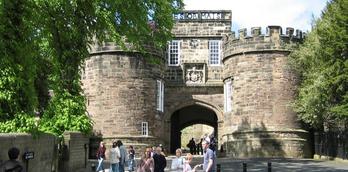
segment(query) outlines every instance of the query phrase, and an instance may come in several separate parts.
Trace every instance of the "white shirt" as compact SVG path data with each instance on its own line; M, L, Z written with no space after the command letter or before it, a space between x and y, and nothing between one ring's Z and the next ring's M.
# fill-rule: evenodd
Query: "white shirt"
M112 164L119 163L120 161L120 149L117 147L113 148L110 150L110 163Z
M183 158L181 157L177 158L179 157L174 157L176 158L172 160L171 169L174 170L179 169L183 169Z
M183 167L183 172L191 172L192 170L192 169L189 163L187 162L186 162Z

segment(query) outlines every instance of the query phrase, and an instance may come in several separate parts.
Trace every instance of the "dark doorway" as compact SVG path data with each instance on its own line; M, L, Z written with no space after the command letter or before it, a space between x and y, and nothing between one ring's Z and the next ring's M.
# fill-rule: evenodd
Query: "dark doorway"
M173 113L171 117L171 127L170 148L170 152L174 154L176 149L181 147L181 130L188 126L190 126L196 124L205 124L213 127L215 134L214 132L215 137L218 137L217 128L217 116L214 111L203 106L197 105L191 105L178 110Z

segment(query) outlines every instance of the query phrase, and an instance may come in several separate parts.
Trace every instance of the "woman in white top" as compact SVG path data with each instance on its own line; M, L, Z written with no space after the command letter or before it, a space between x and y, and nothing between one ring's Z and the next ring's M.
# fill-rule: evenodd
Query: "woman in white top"
M110 151L110 172L118 172L119 170L119 165L121 154L120 156L120 151L119 146L118 148L116 142L114 142L112 146L112 149Z
M176 157L172 160L171 169L172 170L176 171L180 171L181 172L183 168L183 166L184 160L182 156L181 158L182 152L180 148L176 150Z

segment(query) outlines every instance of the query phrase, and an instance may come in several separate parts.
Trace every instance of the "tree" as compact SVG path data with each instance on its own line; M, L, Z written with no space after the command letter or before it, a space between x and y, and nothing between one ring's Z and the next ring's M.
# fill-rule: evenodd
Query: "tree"
M0 100L1 105L0 116L0 122L4 127L0 127L0 131L17 131L12 128L21 128L25 125L21 123L15 127L8 122L14 120L18 113L22 113L28 116L36 111L42 112L39 126L40 130L53 133L58 135L67 130L76 130L86 132L91 130L92 124L86 113L85 101L80 84L80 71L84 61L88 56L88 47L94 40L103 41L113 41L123 46L125 40L141 51L144 44L150 42L161 49L171 35L170 31L173 25L172 14L181 9L182 4L181 0L152 0L148 1L136 0L123 1L95 0L35 0L31 1L15 0L0 0L2 9L0 15L1 24L9 20L20 20L24 28L10 25L14 22L8 21L9 29L6 24L0 28L3 34L18 28L23 35L19 35L18 44L12 44L13 40L2 36L1 38L4 45L13 45L13 48L1 45L1 52L13 51L15 53L5 56L9 62L0 65L2 70L9 66L11 70L18 70L15 62L9 60L15 56L20 61L25 60L28 67L34 67L33 72L25 73L30 79L20 77L20 74L13 72L9 75L1 75L0 77L7 79L9 83L1 82L0 87L4 90L0 95L10 95ZM23 90L23 94L28 95L28 100L22 101L15 98L20 90ZM47 97L47 91L41 92L49 89L53 90L54 95L48 102L41 97ZM30 81L30 85L17 85L21 81L26 82ZM16 7L22 7L27 11L23 12L17 11ZM20 48L22 44L31 48L25 49ZM18 16L18 19L12 19L11 16ZM7 10L12 6L15 10ZM2 108L10 105L12 108ZM18 110L13 110L15 105ZM20 52L23 56L17 56ZM39 71L45 73L39 75ZM31 88L26 90L25 86Z
M37 105L37 100L34 83L36 72L36 67L35 63L36 51L31 51L37 48L35 44L32 43L36 41L33 33L35 29L30 20L30 11L28 2L24 1L0 1L0 39L1 37L0 46L0 116L0 131L8 132L13 131L31 131L35 127L34 112L35 108Z
M293 107L303 121L318 129L322 129L325 127L332 128L336 126L344 125L348 125L348 60L347 55L348 47L348 32L347 28L348 18L348 1L342 0L333 0L328 3L326 8L323 12L321 18L315 21L315 25L302 46L291 54L292 64L299 74L301 79L297 97Z

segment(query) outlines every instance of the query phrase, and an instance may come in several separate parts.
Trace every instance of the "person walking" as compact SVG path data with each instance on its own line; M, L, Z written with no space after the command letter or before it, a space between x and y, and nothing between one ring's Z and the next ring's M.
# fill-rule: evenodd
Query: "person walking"
M112 149L110 151L110 172L119 172L119 165L120 159L119 161L121 154L120 156L120 151L118 147L117 146L116 142L114 142L112 146Z
M197 154L199 155L203 155L203 151L202 144L203 138L201 138L200 141L197 146Z
M14 147L13 147L8 150L8 154L9 160L6 161L1 164L0 165L0 172L26 172L26 170L22 164L18 161L19 153L20 155L20 150L18 148Z
M106 147L105 149L105 144L104 142L100 142L99 148L98 148L96 156L97 156L98 161L98 165L96 171L97 172L101 170L104 172L105 171L104 166L105 155Z
M166 159L162 152L162 149L159 145L156 149L156 153L153 155L154 163L154 172L164 172L164 170L167 164L166 161Z
M117 146L119 147L120 151L120 156L121 154L120 158L119 167L119 172L123 172L126 170L124 170L126 162L127 162L127 151L125 147L124 147L122 142L119 139L117 142Z
M215 172L216 161L216 157L214 152L209 147L209 141L205 140L203 140L202 143L202 147L204 151L203 158L203 171L206 172Z
M154 161L152 157L151 156L152 151L151 148L146 148L145 151L141 157L141 158L137 166L137 168L136 172L154 172Z
M214 153L216 150L216 140L214 135L212 134L210 137L210 142L209 147Z
M189 146L190 152L191 154L195 154L195 150L196 146L194 139L195 138L192 138L187 145L188 148Z
M135 153L134 149L132 145L129 146L128 155L128 171L130 172L134 171L135 161Z

